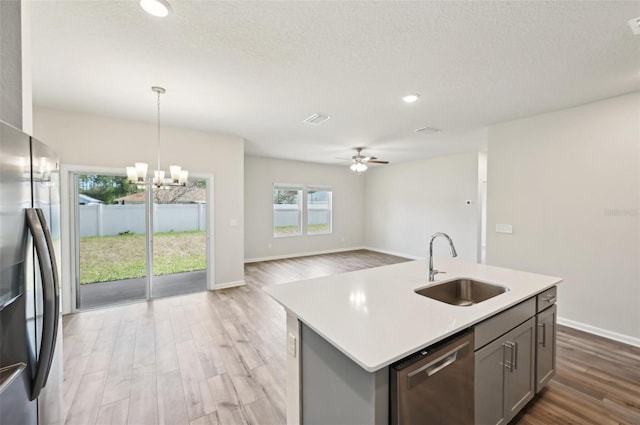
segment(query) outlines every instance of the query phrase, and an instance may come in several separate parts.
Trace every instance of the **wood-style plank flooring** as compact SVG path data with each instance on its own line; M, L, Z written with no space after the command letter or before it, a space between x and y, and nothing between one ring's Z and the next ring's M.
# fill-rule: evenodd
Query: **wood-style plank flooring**
M283 309L261 289L265 285L322 276L405 261L401 258L368 251L351 252L246 264L245 269L245 286L85 312L64 317L64 394L66 423L87 425L96 424L285 424L285 315ZM543 393L515 421L521 424L640 424L640 349L621 344L563 327L558 328L558 373Z
M83 425L106 424L281 424L286 423L285 404L285 311L261 289L265 285L316 277L407 261L403 258L362 250L341 253L246 264L245 269L245 286L162 299L99 310L88 311L64 317L64 395L66 423Z
M528 405L516 421L520 425L575 424L627 424L640 425L640 348L631 346L559 325L557 336L557 374L533 402Z

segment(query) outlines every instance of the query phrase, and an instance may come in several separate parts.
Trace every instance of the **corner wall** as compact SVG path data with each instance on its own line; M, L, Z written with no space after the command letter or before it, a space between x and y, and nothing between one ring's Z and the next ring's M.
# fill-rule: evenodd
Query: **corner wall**
M245 257L247 262L263 259L267 259L334 251L361 247L363 243L364 191L364 176L358 176L343 165L339 166L258 157L246 156L245 162ZM273 233L273 183L286 183L325 186L333 187L332 233L323 235L305 235L274 238Z
M430 236L437 232L445 232L452 238L460 259L477 262L479 258L480 217L479 174L479 153L475 152L434 158L372 168L366 172L365 209L365 233L367 246L381 251L418 258L428 257L428 244ZM438 240L434 243L434 256L450 256L450 251L446 241ZM469 205L465 201L472 201Z
M559 287L559 316L565 324L640 346L640 235L639 231L640 107L640 94L636 93L569 109L496 125L489 129L487 247L487 263L500 266L559 276L565 280ZM513 224L513 234L496 234L494 228L498 224Z
M209 208L210 220L214 223L212 247L215 255L215 286L243 283L244 277L244 140L235 136L201 132L163 125L162 134L161 157L166 170L169 159L194 173L214 174L214 208ZM57 151L63 165L79 165L122 169L123 175L125 166L139 161L155 164L157 148L156 127L154 123L143 123L85 114L34 107L34 136ZM62 233L68 235L70 223L62 221ZM63 284L70 285L68 273Z

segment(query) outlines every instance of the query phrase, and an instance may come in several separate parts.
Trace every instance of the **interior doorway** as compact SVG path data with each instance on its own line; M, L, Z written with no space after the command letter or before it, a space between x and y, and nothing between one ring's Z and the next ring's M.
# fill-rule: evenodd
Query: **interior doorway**
M209 278L208 213L207 209L209 178L192 178L187 186L164 189L129 184L125 175L104 173L97 174L73 172L74 193L76 309L95 308L160 297L170 296L207 290Z

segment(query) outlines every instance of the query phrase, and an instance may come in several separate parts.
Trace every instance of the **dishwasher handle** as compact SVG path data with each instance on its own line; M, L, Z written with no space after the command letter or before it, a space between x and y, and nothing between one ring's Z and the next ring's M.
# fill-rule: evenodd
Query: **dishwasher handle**
M407 374L407 386L409 390L412 386L412 379L423 373L426 373L428 378L436 374L448 366L454 363L457 359L458 354L461 350L469 345L469 341L466 341L432 361Z

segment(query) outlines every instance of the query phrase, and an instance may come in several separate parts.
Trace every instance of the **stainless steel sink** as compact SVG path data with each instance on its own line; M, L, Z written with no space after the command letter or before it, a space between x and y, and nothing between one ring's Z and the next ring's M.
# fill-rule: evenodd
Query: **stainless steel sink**
M459 279L450 281L420 289L414 290L417 294L456 306L470 306L494 297L508 291L508 288L501 286L477 281L469 279Z

